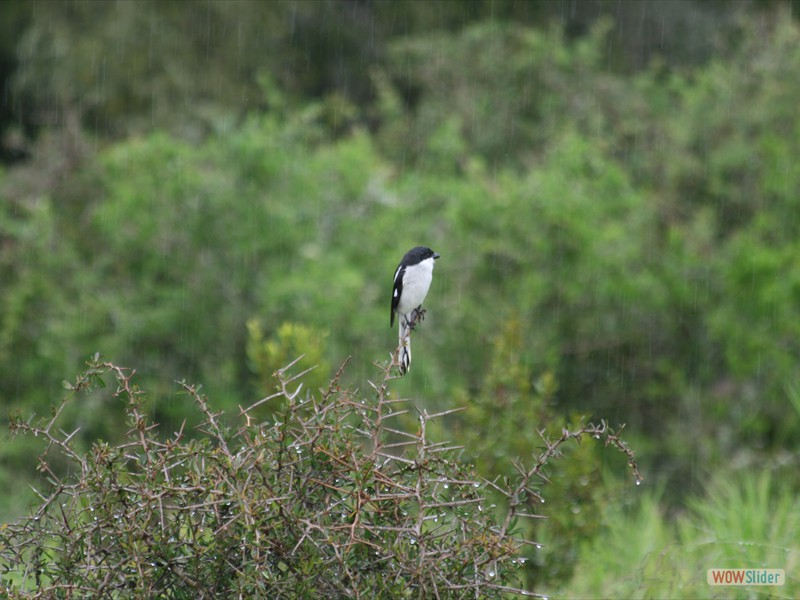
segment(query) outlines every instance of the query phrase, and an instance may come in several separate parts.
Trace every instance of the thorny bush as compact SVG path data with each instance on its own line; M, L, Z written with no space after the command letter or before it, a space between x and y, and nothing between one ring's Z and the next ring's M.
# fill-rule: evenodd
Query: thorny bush
M543 468L567 441L599 436L626 454L636 477L640 476L631 450L606 424L588 425L549 441L543 434L543 448L529 468L518 464L516 481L484 481L459 459L459 447L429 439L426 428L433 415L420 411L415 432L400 429L397 417L411 410L388 390L393 377L393 362L379 366L380 378L367 395L338 386L344 364L324 392L301 394L303 373L289 374L295 362L276 372L277 392L240 410L239 428L228 428L196 386L181 384L203 415L197 436L186 436L183 430L162 438L143 410L143 393L133 382L134 372L102 360L96 355L48 420L34 426L12 417L11 430L42 437L47 445L37 464L49 484L30 517L0 526L0 592L12 598L114 597L119 598L307 597L354 598L490 598L514 594L539 596L519 588L525 566L519 552L529 541L522 538L518 520L537 517L533 508L542 502L536 487L544 480ZM77 395L102 384L110 376L116 383L115 396L125 401L129 431L120 445L96 442L87 453L76 450L75 432L66 433L56 424L66 404ZM259 407L267 403L278 405L268 422L258 422ZM499 494L507 500L501 509L492 509L487 500ZM70 468L53 468L57 461L66 461Z

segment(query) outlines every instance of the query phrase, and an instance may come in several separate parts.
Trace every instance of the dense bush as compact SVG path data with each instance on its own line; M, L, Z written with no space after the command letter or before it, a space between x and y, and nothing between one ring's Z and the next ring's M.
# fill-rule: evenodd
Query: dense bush
M409 411L405 401L391 394L393 363L382 365L370 395L340 388L339 372L321 394L304 392L301 379L307 372L289 375L293 363L275 373L278 391L240 410L239 427L228 429L196 386L180 384L202 415L198 438L186 438L184 428L164 436L144 412L143 393L133 382L134 373L95 357L74 383L65 383L72 391L40 425L12 420L12 429L42 438L47 444L37 466L47 481L38 492L41 501L29 518L0 528L0 568L2 589L9 597L78 595L82 597L245 597L489 598L517 591L526 565L519 551L526 543L519 522L533 517L546 492L540 491L545 467L560 455L562 443L600 437L622 451L639 477L632 451L606 425L588 425L547 440L531 466L517 465L517 476L499 481L484 481L459 456L459 447L431 439L427 430L433 415L419 411L415 432L396 429L397 417ZM87 452L77 451L72 442L78 430L64 431L61 416L68 402L81 401L85 392L107 380L115 387L114 402L124 402L129 431L120 445L97 441ZM501 508L489 504L489 492L504 499ZM259 419L266 405L275 405L268 420Z

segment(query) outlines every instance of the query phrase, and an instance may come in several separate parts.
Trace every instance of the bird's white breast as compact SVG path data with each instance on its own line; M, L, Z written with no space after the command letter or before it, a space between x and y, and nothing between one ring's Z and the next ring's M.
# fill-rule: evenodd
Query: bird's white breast
M403 314L408 314L415 308L422 304L428 292L432 279L432 273L434 265L434 258L428 258L416 265L407 268L404 275L402 292L398 308L398 313Z

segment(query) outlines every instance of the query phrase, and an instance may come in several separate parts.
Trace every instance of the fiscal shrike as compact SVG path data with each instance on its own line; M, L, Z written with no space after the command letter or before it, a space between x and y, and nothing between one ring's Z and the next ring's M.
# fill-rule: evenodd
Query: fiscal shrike
M393 326L396 313L399 321L399 353L397 359L401 374L404 375L409 369L411 359L410 334L419 320L423 320L425 311L421 306L431 285L434 261L441 256L428 247L418 246L408 251L400 262L394 276L391 304L390 326Z

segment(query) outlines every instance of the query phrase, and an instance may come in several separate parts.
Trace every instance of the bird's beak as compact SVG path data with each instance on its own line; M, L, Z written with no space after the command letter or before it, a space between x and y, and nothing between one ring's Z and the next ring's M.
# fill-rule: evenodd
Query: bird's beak
M435 252L434 251L433 259L436 260L434 259L438 259L440 258L440 254L439 254Z

